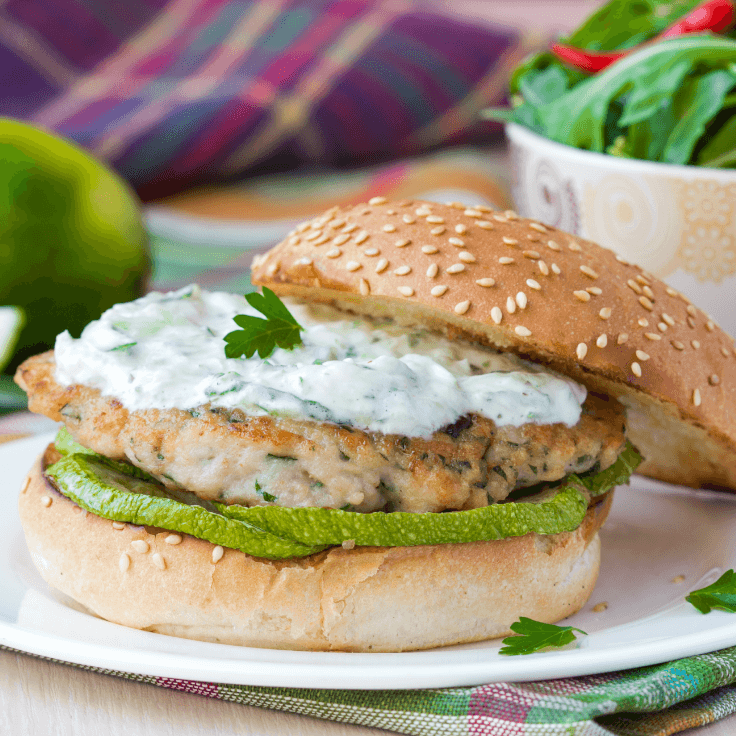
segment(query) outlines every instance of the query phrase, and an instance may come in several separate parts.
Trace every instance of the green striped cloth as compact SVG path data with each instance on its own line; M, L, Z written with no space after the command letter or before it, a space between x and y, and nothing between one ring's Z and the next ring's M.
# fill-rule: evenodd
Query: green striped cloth
M471 687L417 690L327 690L244 686L201 682L140 675L73 664L86 670L225 701L289 712L343 723L383 729L396 733L423 736L662 736L709 723L733 713L736 709L736 646L713 653L687 658L659 665L600 675L521 683L501 683Z

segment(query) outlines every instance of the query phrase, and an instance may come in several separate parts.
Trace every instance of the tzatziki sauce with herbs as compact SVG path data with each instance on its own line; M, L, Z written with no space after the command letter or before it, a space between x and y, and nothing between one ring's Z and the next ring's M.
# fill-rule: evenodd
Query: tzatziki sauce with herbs
M77 340L66 331L57 337L55 349L56 379L62 385L80 384L99 389L103 395L114 396L129 410L180 408L191 409L205 404L228 409L241 409L244 413L348 425L369 431L423 438L469 413L483 415L499 425L578 423L586 392L583 386L511 355L441 337L426 330L354 318L330 308L287 302L287 306L302 327L302 344L291 350L278 348L267 358L226 358L224 335L238 329L232 318L240 313L261 317L240 295L203 291L194 285L169 293L152 293L135 301L116 305L86 327Z

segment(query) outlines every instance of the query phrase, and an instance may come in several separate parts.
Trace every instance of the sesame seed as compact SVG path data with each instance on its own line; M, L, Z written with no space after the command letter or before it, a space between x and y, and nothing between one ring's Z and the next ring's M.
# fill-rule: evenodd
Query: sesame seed
M119 559L119 563L118 563L120 571L124 573L128 570L131 560L130 556L126 553L122 553Z
M344 233L335 237L332 242L335 246L342 245L350 239L350 234Z
M394 243L395 247L400 248L410 245L411 241L410 239L402 239L398 240Z
M466 216L474 218L478 218L482 217L482 212L476 209L467 209L463 212Z
M686 308L687 313L691 316L696 318L697 314L697 311L695 307L691 304L689 304Z
M418 216L426 216L424 217L431 215L432 213L431 209L427 205L423 205L423 206L415 210L415 214Z
M483 220L478 220L475 224L482 229L489 230L493 230L495 226L491 222Z
M688 316L687 318L687 322L690 327L694 329L696 326L696 324L694 319L692 316Z
M117 530L122 530L126 528L126 524L121 522L113 521L112 523L112 527Z
M695 388L693 392L692 399L694 405L696 406L700 406L701 404L701 395L699 389Z
M502 241L506 244L510 246L514 246L518 245L518 240L515 239L507 236L502 237Z
M518 215L515 211L511 210L506 210L504 213L507 218L511 220L515 220L520 218Z
M494 306L491 310L491 317L495 324L500 324L502 320L503 315L502 311L498 306Z
M297 236L293 236L288 239L288 244L292 246L299 244L302 240Z
M443 217L434 215L433 215L426 217L426 222L433 224L443 224L445 221Z
M653 341L657 341L661 340L661 335L660 335L656 333L648 332L644 334L646 338Z
M432 235L437 236L444 234L446 230L446 226L438 226L431 229L430 232Z
M710 320L706 322L706 329L710 332L714 331L715 326L714 321Z
M409 286L401 286L396 289L402 296L409 297L413 296L415 292L413 288Z
M382 257L377 263L375 269L375 273L381 273L386 270L389 264L388 260Z
M530 233L526 236L529 241L534 242L539 242L540 240L540 236L536 233Z
M532 250L525 250L524 249L523 254L526 258L532 259L536 259L540 258L540 254L536 251Z
M456 201L452 202L448 202L447 205L452 207L456 209L464 209L468 206L464 204Z
M667 324L670 326L674 326L675 325L675 321L672 317L665 313L663 313L662 316L662 320Z
M524 326L520 325L515 327L515 333L520 336L524 337L528 337L532 334L530 330Z
M540 271L544 276L548 276L549 274L549 268L545 261L540 259L537 263L538 267Z
M342 255L342 250L339 248L333 248L325 254L327 258L329 258L333 259L338 257Z
M568 246L569 250L575 252L581 252L582 250L581 246L575 242L571 242Z
M630 265L629 262L620 255L617 254L616 256L616 260L621 263L625 265Z
M476 284L486 288L494 286L496 282L493 278L487 277L477 280L476 279Z
M512 296L507 297L506 306L508 313L512 314L516 312L517 304Z
M359 245L366 241L370 236L369 233L364 230L357 234L354 240L355 244Z
M516 260L510 257L502 257L498 259L499 264L504 265L509 265L514 263L515 261Z
M642 294L642 290L640 286L632 279L627 280L627 285L634 291L638 294Z
M158 553L154 553L151 559L153 563L158 569L162 570L166 570L166 563L163 557Z
M465 270L465 265L461 263L456 263L458 264L454 264L447 268L447 273L454 274L459 273Z
M377 256L380 252L380 250L375 248L370 248L363 251L364 255L370 257Z
M343 219L335 219L337 220L333 220L329 223L328 227L332 229L337 229L345 225L345 220Z
M639 283L646 285L650 285L650 281L642 275L638 275L637 274L636 279Z
M559 267L556 263L552 263L551 266L552 271L557 275L561 274L561 270Z
M357 229L358 227L357 223L350 223L343 228L343 232L346 233L351 233Z
M635 376L640 377L642 376L642 371L641 367L637 362L633 362L631 365L631 369Z
M384 204L388 201L385 197L379 196L375 196L369 200L368 204L373 205L379 205Z
M586 343L580 342L576 349L576 353L578 360L582 360L586 357L588 349Z
M306 256L305 257L299 258L296 262L296 264L301 265L310 265L314 263L314 262L313 258Z
M52 499L49 495L45 495L41 497L41 502L43 506L49 508L52 503Z
M608 338L607 340L607 335L604 333L597 338L596 343L597 347L601 348L605 348L607 346Z
M308 222L304 222L297 226L296 230L300 233L302 233L311 227L311 224Z
M361 295L366 296L370 294L370 286L369 282L365 279L361 279L359 284L359 288Z
M466 300L455 305L454 310L456 313L461 315L466 313L470 307L470 301Z
M394 224L389 223L382 226L382 230L385 232L390 233L396 232L397 228Z
M649 325L649 323L647 319L645 318L639 318L638 323L640 326L644 327L648 327Z
M617 338L617 344L620 345L626 343L628 339L628 334L626 333L620 333Z
M274 276L279 269L280 265L280 261L276 261L267 268L267 274L270 276Z
M724 346L722 346L721 349L721 351L724 356L725 357L729 357L730 354L728 349Z
M402 217L403 222L407 224L413 224L417 221L416 220L415 218L408 214L404 214Z
M611 308L605 307L600 310L599 315L600 319L606 320L610 318L612 312Z
M439 297L445 294L448 290L448 286L444 285L437 285L431 289L431 295L436 296L434 297Z
M666 292L669 296L676 297L680 294L676 291L676 290L670 287L666 287Z
M673 347L677 349L678 350L685 350L685 346L682 342L675 340L674 339L671 343Z
M720 379L718 375L717 374L713 374L709 376L708 380L711 385L715 386L719 384L720 383Z
M547 240L547 245L551 250L556 251L560 251L561 249L560 245L554 241L553 240L549 240L548 242Z
M700 347L700 342L697 340L691 340L691 344L694 349L699 349Z
M527 297L525 293L520 291L516 294L515 300L520 309L525 309L528 303Z
M501 223L507 223L508 219L505 217L501 215L493 215L493 219Z
M170 545L179 545L182 541L182 537L177 534L170 534L165 537L165 542Z
M426 254L434 254L438 252L439 252L438 248L432 245L425 245L421 247L422 252Z
M212 552L212 562L215 564L221 560L224 555L224 550L222 546L216 545Z
M349 261L345 266L346 270L353 272L359 270L362 266L363 265L356 261Z
M465 243L462 239L455 237L450 237L449 239L449 243L455 246L460 247L464 247Z
M410 266L406 265L396 268L393 272L394 274L399 276L403 276L409 274L412 270Z
M657 328L662 332L666 332L668 328L668 327L664 322L660 322L657 324Z
M541 233L545 233L547 232L547 228L545 228L542 224L535 222L530 222L529 225L530 228L535 230Z
M654 300L655 296L651 288L650 287L645 285L642 289L644 293L649 299Z
M323 234L321 230L315 230L311 232L304 236L304 240L308 241L312 241L322 236L322 234Z
M608 607L608 603L606 602L601 602L593 606L591 610L595 613L600 613L605 611Z
M645 352L640 350L636 350L635 353L637 358L642 361L646 361L649 360L650 356Z
M439 267L437 263L431 263L426 272L426 276L429 278L434 278L438 275Z
M458 256L461 261L465 263L476 263L476 258L472 254L466 251L461 251Z
M638 300L642 307L643 307L649 311L653 311L654 304L645 296L640 296Z
M324 234L315 240L312 241L312 245L316 247L328 242L330 239L329 235Z
M532 279L527 279L526 282L527 286L535 290L541 290L541 285L536 280Z
M466 233L468 229L466 225L463 224L459 224L454 227L456 233L460 234L464 234ZM479 225L480 225L480 222L475 223Z
M594 295L598 296L602 295L602 291L603 290L598 287L586 287L586 291L591 294Z
M147 553L149 550L149 544L144 540L137 539L131 542L131 547L136 551L143 554Z
M580 271L587 276L593 279L599 278L599 274L594 270L586 265L580 265Z
M582 290L578 290L573 292L575 297L581 301L586 302L590 300L591 296L587 291Z
M390 215L394 215L396 214L396 210L392 209L388 210L387 209L387 214Z

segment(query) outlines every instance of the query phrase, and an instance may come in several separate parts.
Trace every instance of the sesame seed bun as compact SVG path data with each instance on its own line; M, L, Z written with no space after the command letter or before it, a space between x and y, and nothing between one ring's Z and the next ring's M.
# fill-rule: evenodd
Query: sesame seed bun
M547 365L587 385L593 391L617 397L628 408L628 435L647 460L637 471L662 480L698 487L736 488L736 348L734 340L683 295L611 251L542 223L487 208L417 202L389 202L379 197L345 211L335 208L294 230L286 240L253 262L253 282L273 289L276 293L334 305L363 315L388 316L402 323L424 325L453 337L475 341L512 352Z
M607 494L590 507L581 525L573 532L550 535L531 534L496 541L407 547L333 548L307 558L277 561L260 559L183 534L114 522L86 512L54 489L42 471L58 455L52 445L34 464L19 496L20 517L32 559L45 581L106 620L139 629L209 642L286 649L358 651L405 651L487 639L510 634L509 627L520 615L551 623L579 611L591 594L599 571L600 542L597 532L609 512L613 493Z

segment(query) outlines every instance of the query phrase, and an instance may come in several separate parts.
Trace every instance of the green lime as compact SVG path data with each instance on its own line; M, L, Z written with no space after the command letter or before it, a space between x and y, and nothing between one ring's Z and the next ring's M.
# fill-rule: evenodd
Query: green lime
M55 135L11 119L0 117L0 305L22 306L27 320L8 370L13 370L25 357L52 347L56 335L66 329L76 336L85 325L115 303L134 299L142 293L149 270L148 241L136 195L124 180L75 144Z

